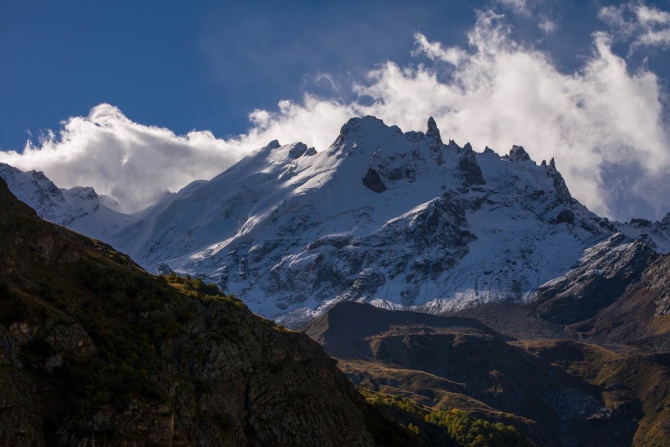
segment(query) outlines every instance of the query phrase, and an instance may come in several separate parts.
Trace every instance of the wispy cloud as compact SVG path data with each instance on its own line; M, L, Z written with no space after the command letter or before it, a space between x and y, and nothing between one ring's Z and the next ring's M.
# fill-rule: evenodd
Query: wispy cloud
M631 50L645 46L666 49L670 47L670 13L648 5L641 1L627 3L616 6L609 6L601 8L598 15L600 19L609 25L613 30L615 37L631 41Z
M499 4L510 9L517 14L528 15L530 14L532 9L539 0L496 0Z
M546 18L543 18L538 24L538 28L544 32L545 34L549 35L555 32L557 28L557 24L553 21Z
M551 11L553 9L551 3L555 3L555 1L541 0L493 0L492 4L502 7L521 17L534 20L537 24L538 29L546 35L550 35L554 33L558 27L556 18L552 16Z
M414 36L416 47L411 54L414 56L422 54L433 60L438 60L450 63L451 65L458 66L460 62L468 57L468 55L466 51L460 48L454 47L443 47L441 43L437 42L430 42L422 33L415 33Z
M466 48L448 47L417 33L414 53L417 58L426 57L427 64L403 66L388 61L372 71L352 87L359 99L351 101L334 100L306 94L300 102L282 101L276 111L257 110L250 114L251 128L246 134L221 140L208 132L193 132L181 137L166 129L136 124L111 105L95 107L87 117L75 117L65 122L59 134L47 136L41 143L27 146L23 153L0 153L0 160L24 169L43 169L59 186L90 185L135 209L150 203L166 189L174 191L199 178L211 178L254 149L276 138L283 143L300 141L324 151L335 138L342 124L353 115L373 114L406 130L423 129L428 116L435 117L444 138L451 138L463 144L469 140L478 151L487 145L504 153L514 144L523 144L536 161L554 157L574 196L596 212L620 219L636 216L659 217L670 210L670 140L659 78L646 69L630 73L625 60L613 52L608 34L594 34L592 54L578 71L562 73L547 54L514 41L506 17L489 11L481 12L469 34ZM625 177L626 188L617 187Z

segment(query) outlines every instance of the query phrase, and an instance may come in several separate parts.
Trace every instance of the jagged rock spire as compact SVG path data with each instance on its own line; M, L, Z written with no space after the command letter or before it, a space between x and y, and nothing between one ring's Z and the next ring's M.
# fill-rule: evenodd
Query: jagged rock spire
M523 147L514 145L511 150L509 154L509 160L512 161L531 161L530 157Z
M453 140L449 140L448 144L446 146L448 149L449 150L454 153L459 154L462 152L462 148Z
M475 185L482 185L486 183L483 176L481 169L478 164L474 152L469 142L463 147L463 153L459 159L457 165L459 174L463 180L463 184L467 187Z
M440 132L433 117L428 118L428 127L426 133L426 137L430 142L430 149L433 154L432 158L437 164L441 166L444 162L443 153L442 155L443 141L442 143Z
M438 144L439 142L439 146L443 144L441 138L440 132L433 117L429 117L428 122L428 126L427 128L426 135L428 138L435 139Z
M572 202L572 197L562 176L556 168L554 158L552 157L549 163L549 166L547 170L547 175L553 179L553 184L558 198L561 203L568 204Z

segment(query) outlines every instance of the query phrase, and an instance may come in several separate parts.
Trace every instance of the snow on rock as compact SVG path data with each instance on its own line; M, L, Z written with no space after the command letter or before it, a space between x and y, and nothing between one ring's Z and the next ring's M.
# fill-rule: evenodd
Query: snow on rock
M387 308L401 308L437 313L500 300L523 302L537 299L537 289L571 271L575 265L584 266L587 250L623 232L607 249L612 251L634 239L647 239L647 245L659 251L670 249L670 216L660 223L634 222L622 225L597 216L573 199L553 160L538 166L521 146L514 146L508 155L500 156L488 148L479 154L468 144L444 143L434 120L429 118L426 132L403 132L396 126L388 126L378 119L370 116L348 120L329 149L319 152L301 143L281 145L275 140L211 180L194 182L176 193L168 194L148 209L131 216L117 214L96 195L89 200L83 191L78 194L80 204L98 203L98 211L74 218L66 225L115 245L150 271L173 271L201 276L240 296L254 312L293 327L319 314L339 300L365 301ZM60 219L67 208L57 200L66 193L45 183L41 188L8 184L10 188L50 220ZM33 179L13 184L32 185ZM105 222L94 220L103 215ZM40 173L23 173L35 177Z
M0 162L0 177L6 181L10 190L20 199L35 209L40 217L55 223L69 227L79 232L95 238L102 239L108 238L132 219L118 211L119 206L117 202L109 197L97 194L93 188L79 186L69 189L60 189L40 171L31 171L25 172Z
M537 287L570 269L585 249L608 237L613 231L604 221L573 200L555 166L537 166L521 148L514 148L509 156L501 157L491 151L476 153L470 145L444 144L434 120L429 120L426 132L405 132L371 116L349 120L329 149L305 158L302 144L282 145L272 142L210 181L188 187L156 204L146 215L113 237L111 241L153 272L161 263L180 273L201 274L244 299L253 311L289 325L299 324L338 300L385 302L417 310L438 312L489 301L530 299Z
M660 221L654 222L644 219L633 219L627 223L614 223L619 231L623 233L630 238L643 240L656 251L660 253L666 254L670 253L670 212Z
M563 324L571 324L594 317L599 310L608 306L621 296L631 283L638 281L651 263L658 255L642 240L630 241L623 233L617 233L604 241L584 251L582 258L566 274L551 280L539 287L536 293L536 299L541 302L538 311L544 319Z

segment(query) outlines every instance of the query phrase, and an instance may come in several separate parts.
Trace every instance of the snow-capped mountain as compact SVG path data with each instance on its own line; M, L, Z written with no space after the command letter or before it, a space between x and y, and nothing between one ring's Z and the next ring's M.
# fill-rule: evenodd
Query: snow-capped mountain
M281 145L275 140L211 180L195 182L137 215L126 216L100 205L97 212L63 223L78 231L99 238L126 252L149 271L170 270L202 276L243 298L252 311L292 326L305 321L338 300L368 301L384 307L440 312L498 300L531 301L544 284L568 274L573 266L584 269L585 252L622 231L608 250L625 250L632 239L643 239L658 252L670 250L670 217L659 223L636 221L623 225L597 216L573 199L553 161L536 164L521 146L514 146L508 155L500 156L488 148L478 154L468 143L462 148L452 141L444 144L432 117L425 132L403 132L396 126L388 126L375 117L351 118L329 149L319 153L301 143ZM41 199L32 199L28 188L17 188L8 180L11 191L53 221ZM95 220L95 216L110 212L104 219Z
M4 163L0 163L0 177L4 179L10 189L16 196L36 210L39 216L52 222L65 226L92 237L105 240L129 222L132 218L123 214L118 211L119 205L116 201L107 196L97 194L93 188L79 186L69 189L60 189L40 171L30 171L24 172Z

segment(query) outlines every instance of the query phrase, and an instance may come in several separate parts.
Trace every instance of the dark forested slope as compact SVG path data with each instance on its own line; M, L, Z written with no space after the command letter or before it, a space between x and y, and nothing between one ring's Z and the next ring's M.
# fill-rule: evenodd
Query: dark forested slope
M108 246L39 219L33 210L15 198L0 179L0 445L25 446L59 445L78 446L161 446L224 445L367 446L415 442L411 434L370 407L318 344L299 332L288 331L252 314L240 301L198 281L170 281L148 275L126 256Z

